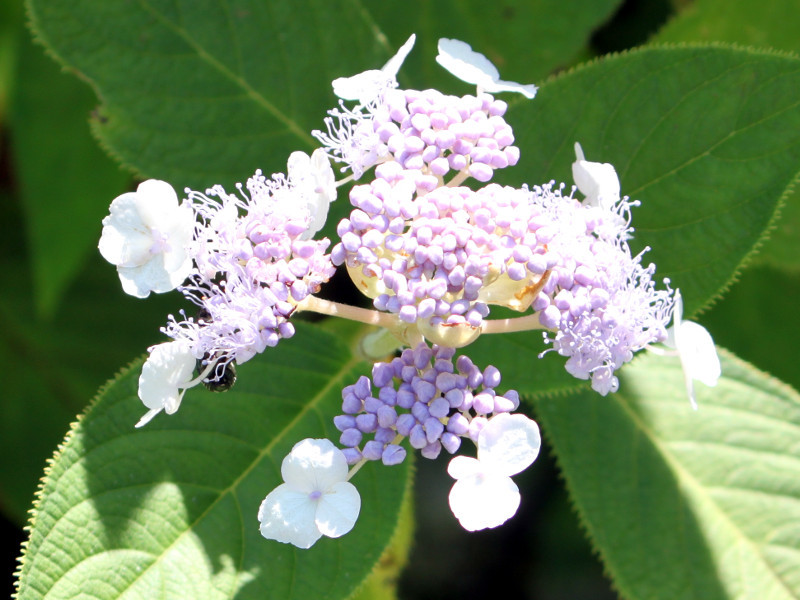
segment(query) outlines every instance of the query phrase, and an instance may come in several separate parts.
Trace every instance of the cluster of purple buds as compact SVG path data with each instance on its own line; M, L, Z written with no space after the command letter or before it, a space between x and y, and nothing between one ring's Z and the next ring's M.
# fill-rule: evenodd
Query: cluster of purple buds
M436 90L410 90L388 89L364 111L332 110L326 121L327 133L315 132L333 158L346 163L359 178L367 168L377 163L393 160L405 169L418 171L431 178L419 180L420 193L439 185L450 171L461 174L460 179L471 177L484 183L492 178L494 170L515 165L520 157L519 149L513 145L513 131L503 118L508 104L487 94L459 97L446 95Z
M490 416L515 410L519 405L519 396L513 389L501 395L494 390L501 382L500 372L491 365L482 371L466 356L461 354L453 364L454 349L435 345L431 348L423 343L412 349L405 349L400 356L388 362L375 363L371 379L363 375L354 385L346 386L342 392L342 414L334 418L334 425L341 431L340 442L349 463L354 464L362 460L380 460L387 465L400 464L407 454L400 442L404 438L426 458L435 459L443 449L454 455L460 447L462 436L477 442L478 435Z
M539 295L559 257L547 245L557 233L550 215L552 202L543 207L542 195L554 195L549 187L534 191L490 185L476 192L466 187L441 186L424 195L415 195L414 186L417 172L403 169L397 162L387 162L376 168L376 178L371 184L354 187L349 197L355 208L349 218L340 222L337 231L342 241L333 248L332 257L335 264L345 264L358 289L372 298L375 308L397 314L403 322L417 324L424 336L436 343L460 348L473 341L489 311L487 304L498 304L525 311Z

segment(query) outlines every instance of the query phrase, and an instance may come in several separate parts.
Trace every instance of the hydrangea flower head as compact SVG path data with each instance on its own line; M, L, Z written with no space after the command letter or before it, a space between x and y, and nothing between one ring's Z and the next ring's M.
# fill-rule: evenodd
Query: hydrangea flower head
M292 544L300 548L309 548L323 535L335 538L347 533L353 528L360 511L361 501L357 489L347 481L348 467L345 455L327 439L306 439L296 444L290 453L282 462L281 473L285 482L269 493L260 506L258 516L261 534L266 538Z
M168 414L173 414L178 410L185 390L193 385L192 377L196 366L196 359L192 352L190 344L184 340L178 340L152 346L149 350L149 356L144 365L139 380L138 395L149 411L137 422L136 427L140 427L146 424L156 415L163 410Z
M194 216L190 207L186 204L179 205L177 196L173 188L166 182L157 180L147 180L139 185L136 192L129 192L118 197L110 204L110 214L103 219L103 229L98 248L105 259L116 266L124 292L136 297L145 298L152 292L161 293L173 290L185 280L192 270L192 261L188 251L194 228Z
M438 43L438 54L436 59L439 64L451 73L463 81L477 85L480 91L491 93L502 92L514 92L519 93L530 99L534 97L538 88L532 84L525 85L514 82L500 80L498 70L484 55L473 51L470 45L460 40L441 38Z
M515 514L520 502L519 490L510 477L524 470L537 458L541 444L539 429L535 422L521 414L501 413L490 419L479 433L477 459L461 456L453 458L448 467L448 473L457 480L450 493L449 500L451 510L464 528L470 531L497 527Z
M695 379L710 387L715 387L721 374L721 366L712 337L706 329L697 323L682 320L682 299L680 292L676 290L673 317L673 325L667 330L668 338L665 342L667 346L677 349L684 374L687 393L692 406L696 411L697 407L693 383Z

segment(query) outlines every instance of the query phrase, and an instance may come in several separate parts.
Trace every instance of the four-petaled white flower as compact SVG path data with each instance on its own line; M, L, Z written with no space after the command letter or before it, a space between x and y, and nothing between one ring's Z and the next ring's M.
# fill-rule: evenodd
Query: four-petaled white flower
M258 516L261 534L266 538L292 544L300 548L309 548L323 535L334 538L344 535L352 529L360 512L361 500L356 487L347 481L348 467L345 454L326 439L306 439L294 445L290 454L282 461L281 474L285 482L269 493L260 506Z
M509 476L519 473L533 463L540 450L541 440L537 424L522 414L501 413L488 421L479 434L477 459L461 456L453 458L448 467L448 473L457 480L449 494L449 503L453 513L465 529L472 531L499 526L515 514L520 502L519 490Z
M530 99L534 97L538 88L532 84L525 85L514 82L500 80L498 70L483 54L473 51L470 45L460 40L443 38L438 41L438 54L436 59L439 64L451 73L465 82L475 84L479 91L490 93L503 92L514 92L522 94Z
M697 323L682 320L682 298L679 290L676 290L673 314L673 325L667 329L668 338L665 343L668 347L676 349L679 356L684 374L686 389L692 406L696 411L697 407L694 390L693 381L697 380L711 387L715 386L721 374L721 366L712 337L706 329Z
M191 243L194 230L194 217L191 207L186 203L179 205L176 193L168 183L157 180L147 180L139 185L136 192L129 192L114 199L110 206L110 214L104 218L102 233L98 248L105 259L116 266L124 292L142 298L149 296L151 291L161 293L173 290L187 278L192 269L192 261L187 249Z
M580 144L576 142L575 147L576 160L572 166L573 178L577 187L585 196L584 205L599 207L606 210L610 210L620 201L620 182L614 167L608 163L591 162L586 160Z
M335 176L326 153L323 149L316 149L310 157L302 151L293 152L288 159L287 170L287 177L292 193L288 195L288 200L296 204L298 194L301 202L305 204L310 216L309 228L298 237L303 240L310 239L323 228L327 218L330 203L336 199L336 185Z
M406 42L390 60L379 70L368 70L353 76L335 79L332 83L334 94L344 100L357 100L360 104L365 105L379 96L385 90L397 86L396 76L405 59L413 47L416 37L413 33Z
M136 424L137 428L146 424L157 414L163 410L168 414L173 414L178 410L185 390L200 382L201 378L195 380L191 379L196 365L196 359L192 353L190 344L185 339L155 345L149 348L149 356L143 366L139 381L138 396L149 410Z

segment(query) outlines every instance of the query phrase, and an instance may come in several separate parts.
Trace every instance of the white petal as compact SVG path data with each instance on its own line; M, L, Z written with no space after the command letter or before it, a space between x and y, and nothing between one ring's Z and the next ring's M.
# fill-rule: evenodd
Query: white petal
M689 378L700 381L708 386L715 386L721 374L721 367L712 336L705 328L698 324L690 321L684 321L679 328L679 334L677 338L677 347L684 370Z
M514 515L520 503L520 495L517 487L509 477L490 473L459 479L454 485L449 496L449 503L453 513L465 529L472 531L499 526Z
M196 360L187 341L175 341L160 344L150 348L150 355L143 366L139 381L138 395L147 408L159 411L163 409L170 415L178 409L182 396L181 388L191 381L195 368Z
M164 268L164 255L155 255L149 261L139 266L133 267L118 267L117 271L124 291L128 294L140 298L145 298L149 296L150 292L163 293L173 290L185 280L191 272L192 268L191 259L187 257L179 270L171 271Z
M123 287L126 292L137 297L147 297L151 291L161 293L174 289L186 279L192 270L192 261L188 251L194 232L194 214L189 203L179 206L176 193L168 183L157 180L147 180L139 185L136 192L124 194L116 198L110 205L110 213L103 221L104 226L98 248L105 259L117 266Z
M337 483L345 481L347 476L348 470L347 460L342 451L335 447L332 442L326 439L313 439L307 438L295 444L290 454L285 457L282 463L281 470L282 476L285 482L292 485L295 489L310 493L314 491L324 492Z
M460 479L470 477L480 473L481 471L481 466L478 460L474 458L465 456L457 456L452 459L448 465L448 474L455 479Z
M287 177L295 191L301 196L310 217L308 229L301 235L300 239L310 239L323 228L327 218L330 203L336 199L336 187L335 176L329 160L323 149L317 149L310 157L304 153L299 151L292 153L289 158L287 167Z
M438 40L438 54L435 60L449 72L465 82L483 86L499 79L499 72L493 64L483 54L473 51L470 45L460 40L443 38Z
M573 178L577 187L586 197L585 204L608 209L620 199L620 182L613 165L606 163L601 163L586 161L580 144L576 142L575 149L577 159L572 166Z
M682 320L683 310L682 294L676 288L674 297L673 320L673 325L667 330L668 338L665 343L668 347L675 348L679 355L684 376L687 393L693 408L697 410L693 381L697 380L711 387L715 386L721 374L721 366L712 337L706 329L697 323Z
M109 262L117 266L137 266L145 263L151 258L150 249L152 245L152 237L149 229L142 221L136 201L136 193L130 192L113 199L109 209L109 215L103 219L103 229L98 247L102 256Z
M538 456L541 444L541 439L538 426L536 422L521 414L502 413L491 418L481 431L478 437L478 460L493 471L508 476L516 474L528 467Z
M403 63L415 44L416 35L412 34L404 44L400 48L394 56L385 64L381 70L385 74L390 76L392 80L396 80L396 76Z
M334 94L338 97L345 100L356 100L363 104L365 104L377 97L383 89L389 87L393 79L381 70L369 70L353 76L344 78L336 78L332 83Z
M178 208L178 198L176 192L169 183L159 180L151 179L143 182L137 187L136 196L138 210L144 224L150 227L165 228L165 221L173 221Z
M140 419L135 425L136 428L141 428L152 420L157 414L161 412L162 408L150 409L143 417L140 418Z
M339 537L349 532L353 527L359 515L361 504L360 496L355 486L348 482L341 482L333 485L318 501L315 521L317 529L324 535L334 538Z
M310 500L307 494L296 491L286 484L282 484L270 493L264 500L259 508L258 517L260 524L260 532L266 539L273 539L283 543L289 543L304 549L311 547L322 535L315 523L316 502Z
M470 45L460 40L441 38L438 43L438 54L436 59L439 64L461 80L477 85L481 90L491 93L509 91L523 94L529 99L534 97L538 88L532 84L525 85L514 82L500 80L498 70L484 55L472 50Z

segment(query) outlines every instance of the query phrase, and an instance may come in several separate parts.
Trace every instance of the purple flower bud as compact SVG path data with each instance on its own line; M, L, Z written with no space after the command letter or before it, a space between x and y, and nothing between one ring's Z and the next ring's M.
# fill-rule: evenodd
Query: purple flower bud
M432 443L438 439L442 434L444 430L444 425L440 420L434 417L430 417L424 421L423 425L426 432L428 443Z
M442 433L441 443L444 448L447 452L451 454L455 454L460 447L461 443L461 439L460 437L449 432Z
M358 429L364 433L371 433L375 431L378 423L376 415L371 413L363 413L356 416L356 425Z
M365 399L371 395L371 386L369 378L365 376L361 376L357 381L354 386L353 391L357 397L361 399Z
M397 399L397 391L392 387L384 387L380 389L378 397L382 402L388 406L395 406Z
M447 425L447 430L455 435L460 436L465 435L469 429L470 422L461 412L453 414L448 420Z
M406 450L401 446L394 444L388 444L385 448L382 454L381 459L384 465L390 466L402 463L406 456Z
M396 429L398 433L408 438L413 427L417 425L417 421L412 414L405 413L400 415L399 414L396 424Z
M380 408L386 406L383 402L377 398L373 397L369 397L364 400L364 410L369 413L376 413Z
M362 452L363 457L368 460L377 460L381 459L384 449L384 444L380 442L374 440L370 440L364 444Z
M357 448L343 448L342 451L345 456L348 465L353 465L361 461L362 457L361 453Z
M351 415L339 415L333 418L334 425L339 431L343 431L349 428L355 428L355 417Z
M477 414L481 415L490 414L494 409L494 396L484 392L474 395L473 402L473 408Z
M412 428L408 436L410 445L417 449L421 449L428 445L427 437L423 427L421 424L415 424Z
M344 413L352 414L356 414L362 411L363 406L363 402L351 391L347 393L343 392L343 396L342 409Z
M349 447L354 447L360 444L363 436L362 432L354 428L350 428L343 431L340 437L339 441L341 445Z
M438 441L427 445L421 449L421 453L423 457L429 459L433 459L437 458L441 451L441 443Z
M376 412L379 426L386 428L393 427L397 421L398 417L395 407L384 405Z
M489 364L483 372L483 384L484 388L494 388L500 385L501 380L501 376L499 370L495 367Z
M449 401L442 397L438 397L431 402L429 406L429 412L432 417L438 418L442 418L447 416L450 410L450 405Z

